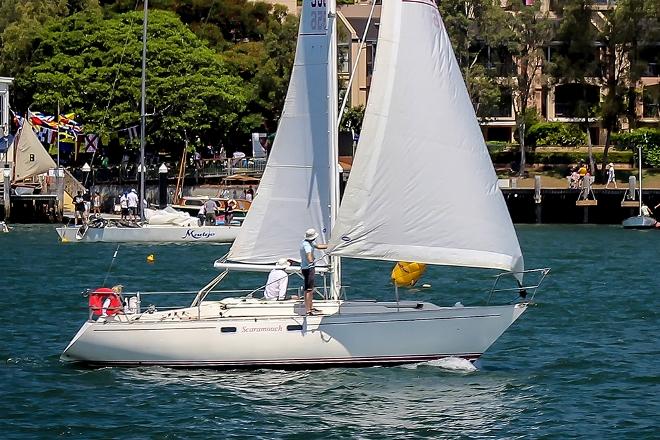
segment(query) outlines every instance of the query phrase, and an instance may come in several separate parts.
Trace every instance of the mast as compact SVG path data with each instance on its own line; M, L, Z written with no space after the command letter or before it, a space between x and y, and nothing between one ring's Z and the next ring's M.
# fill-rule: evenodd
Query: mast
M639 172L639 216L642 216L642 147L638 145L638 150Z
M337 34L336 25L337 21L336 0L328 0L328 30L329 34L328 77L328 98L329 136L330 196L330 219L329 224L331 233L333 229L337 218L340 199L339 194L338 138L338 124L337 117L338 113L337 54ZM330 256L330 263L332 268L331 277L331 298L335 300L339 299L341 286L341 259L337 256Z
M140 165L139 170L141 170L140 175L140 192L139 209L141 221L145 220L144 208L145 192L145 175L146 171L145 164L145 122L146 118L145 109L146 85L146 65L147 43L147 30L148 8L148 0L144 0L143 27L143 37L142 61L141 84L141 121L140 144Z
M59 137L60 131L60 108L59 101L58 99L57 110L56 122L57 126L57 135L56 133L57 139L57 168L59 171L60 165L60 135Z

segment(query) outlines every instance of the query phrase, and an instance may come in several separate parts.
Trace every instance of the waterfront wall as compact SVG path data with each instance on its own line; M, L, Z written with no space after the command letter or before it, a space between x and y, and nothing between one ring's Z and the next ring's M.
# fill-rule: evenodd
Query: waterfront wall
M635 206L621 207L625 192L624 189L593 189L597 204L592 206L576 206L580 190L574 189L542 189L540 203L536 202L534 188L502 188L504 197L514 223L559 223L578 224L582 223L603 224L620 224L625 218L636 215L639 209ZM54 221L48 215L48 201L37 196L33 199L25 198L13 198L12 203L12 222L31 223ZM230 197L242 197L244 186L222 187L211 185L184 186L183 195L202 195L218 197L221 189L228 189ZM97 185L91 189L102 194L104 212L111 212L115 199L125 190L130 190L133 186L109 185ZM644 201L651 209L660 202L660 189L648 189L643 192ZM151 204L159 201L158 185L146 185L146 198ZM170 185L168 189L168 201L172 201L174 186Z

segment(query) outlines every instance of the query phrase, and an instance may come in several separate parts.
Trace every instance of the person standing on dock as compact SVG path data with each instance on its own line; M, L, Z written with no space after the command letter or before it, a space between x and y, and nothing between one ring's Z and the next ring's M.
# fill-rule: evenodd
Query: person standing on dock
M80 225L84 224L85 212L85 202L83 198L82 191L78 191L76 196L74 196L73 201L75 211L74 218L74 222L77 227L78 221L80 218Z
M93 208L93 212L100 215L101 213L100 209L101 207L101 196L99 192L100 191L95 191L94 196L92 202Z
M607 166L607 171L608 169L607 175L608 177L607 182L605 188L607 189L612 182L614 184L614 188L617 189L617 184L615 178L615 174L614 167L613 163L609 163Z
M129 193L125 192L120 196L119 203L121 211L121 220L128 220L129 211L128 206L128 200L127 196L128 194Z
M130 216L130 220L136 221L138 217L138 206L139 198L135 189L131 189L131 192L127 196L128 207Z

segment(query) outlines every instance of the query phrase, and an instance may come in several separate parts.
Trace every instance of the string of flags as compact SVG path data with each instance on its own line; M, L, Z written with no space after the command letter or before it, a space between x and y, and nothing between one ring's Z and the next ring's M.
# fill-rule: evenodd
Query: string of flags
M22 126L25 120L27 119L41 142L49 146L49 153L53 154L57 154L57 137L59 132L60 151L65 153L73 150L77 153L93 153L98 150L100 143L100 135L91 133L84 133L84 127L74 119L76 114L61 114L58 119L54 116L28 110L28 117L24 118L14 113L14 118L18 125ZM109 133L120 133L125 132L130 143L139 138L139 125L136 125L113 131Z

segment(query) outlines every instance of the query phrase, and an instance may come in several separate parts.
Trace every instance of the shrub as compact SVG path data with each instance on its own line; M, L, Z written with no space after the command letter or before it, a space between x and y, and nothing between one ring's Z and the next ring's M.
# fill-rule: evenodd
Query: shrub
M486 143L488 150L491 154L507 150L514 149L518 149L518 144L513 144L509 142L503 141L487 141Z
M617 133L612 136L613 141L619 148L623 148L631 150L636 154L636 150L640 145L642 148L642 160L645 165L655 167L660 167L660 129L654 128L639 128L629 132Z
M586 135L577 124L572 124L556 122L541 122L532 126L528 133L529 143L534 146L581 146L586 144Z

